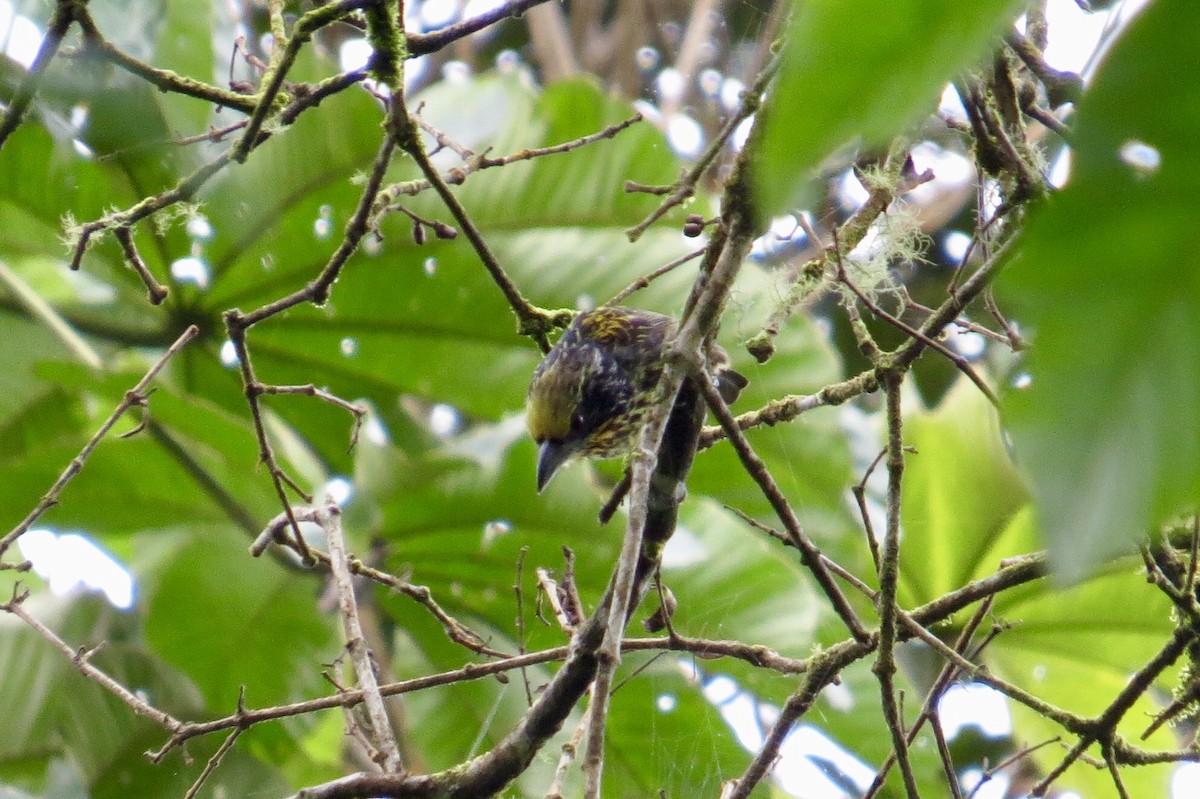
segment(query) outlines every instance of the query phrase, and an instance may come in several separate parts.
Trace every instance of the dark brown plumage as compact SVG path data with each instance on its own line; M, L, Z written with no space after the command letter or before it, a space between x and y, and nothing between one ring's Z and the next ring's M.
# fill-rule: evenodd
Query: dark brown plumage
M674 335L677 325L673 318L652 312L620 307L603 307L578 315L535 372L526 400L527 426L539 449L537 484L540 492L559 468L574 457L612 458L624 456L632 450L654 397L664 361L665 345ZM727 367L727 355L716 347L713 359L722 393L730 402L746 384L745 378Z

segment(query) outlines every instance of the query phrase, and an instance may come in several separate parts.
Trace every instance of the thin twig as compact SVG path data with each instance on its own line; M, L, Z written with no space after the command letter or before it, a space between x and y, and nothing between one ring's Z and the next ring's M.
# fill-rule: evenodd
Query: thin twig
M1028 757L1041 748L1059 742L1061 738L1056 736L1039 743L1022 748L1002 760L994 766L984 768L978 780L967 795L967 799L973 799L979 790L999 772Z
M907 742L910 747L914 744L923 724L930 719L942 697L960 671L956 661L946 660L927 694L921 712L909 729L907 735ZM988 595L957 637L952 650L960 654L965 654L977 629L991 609L994 597ZM896 752L892 751L879 769L872 783L862 795L862 799L873 799L883 787L887 775L896 762ZM902 611L897 615L909 630L923 639L932 637L927 630Z
M909 799L919 799L919 791L908 755L908 743L904 725L896 704L894 647L897 637L897 606L896 602L899 574L902 480L905 463L902 437L901 382L903 373L880 369L880 379L884 387L886 404L888 485L887 492L887 523L881 556L877 605L881 620L878 653L873 669L879 682L885 723L891 736L895 755Z
M329 548L330 563L336 588L346 646L364 699L373 734L373 742L383 755L381 765L385 773L399 773L401 766L400 754L379 687L372 655L366 642L358 616L358 607L342 532L341 513L336 504L331 503L317 509L316 520L323 528Z
M707 247L703 247L679 257L665 265L656 269L649 273L640 277L621 290L603 305L609 306L619 305L634 293L650 285L652 281L672 271L676 268L706 253Z
M629 118L608 126L599 131L558 144L536 148L528 148L500 157L489 157L487 149L478 156L418 116L414 121L427 133L433 137L439 148L448 147L460 156L465 163L446 169L443 179L447 184L462 185L471 174L479 171L552 155L567 153L596 142L612 138L644 118L640 113ZM395 198L402 196L414 196L434 187L429 178L419 178L389 185L380 190L379 199L373 211L373 224L377 225L381 216L396 209Z
M257 96L257 101L245 128L230 152L233 161L242 163L256 144L265 123L277 108L276 98L283 87L287 74L298 57L302 46L308 43L315 31L369 5L368 0L339 0L318 7L304 14L294 23L291 36L277 42Z
M810 709L822 689L834 680L843 668L867 654L873 648L870 642L845 641L811 658L810 668L800 688L790 696L770 730L764 738L762 746L728 795L728 799L746 799L754 788L766 775L777 756L784 741L798 719Z
M862 479L851 489L859 508L864 527L865 536L877 576L881 568L881 561L878 543L871 520L866 498L866 485L875 469L887 453L886 447L875 457L864 472Z
M288 518L290 527L303 562L311 565L312 557L297 524L285 486L289 483L300 495L305 495L287 475L277 461L268 438L259 397L268 387L259 381L255 374L246 341L248 328L305 301L320 305L327 300L332 286L368 231L368 217L395 149L395 138L385 133L355 212L348 223L343 239L317 277L303 288L247 313L232 308L223 315L230 341L236 354L259 448L259 458L268 470L277 496Z
M1079 741L1068 752L1061 762L1044 776L1031 791L1031 795L1038 796L1043 795L1049 787L1086 749L1092 743L1098 741L1107 746L1113 746L1117 725L1132 706L1150 687L1155 679L1181 655L1195 638L1195 633L1188 629L1177 628L1172 636L1160 650L1147 664L1132 675L1118 694L1098 717L1093 720L1082 730L1072 730L1079 735Z
M642 538L647 519L647 507L653 473L669 414L683 381L683 375L668 364L659 380L659 401L641 431L638 448L632 457L629 511L624 539L612 582L612 596L604 639L596 654L598 666L592 689L591 711L583 769L585 777L585 799L599 799L603 766L604 735L614 673L620 662L620 644L633 598L636 568L642 548Z
M219 108L226 107L248 114L255 108L255 96L220 88L166 69L152 66L129 55L111 44L100 32L85 5L77 4L77 18L84 35L84 55L101 58L164 92L170 92L210 102Z
M993 574L970 583L908 613L900 612L899 617L911 630L925 632L924 626L937 624L979 600L1043 577L1047 574L1045 556L1028 556L1012 561ZM784 674L807 674L813 666L813 658L799 660L783 657L769 648L735 641L716 641L679 636L673 640L666 637L624 640L621 651L674 650L705 658L735 657L757 667L770 668ZM328 697L243 712L211 721L184 723L159 750L150 754L155 763L172 749L190 739L239 726L247 726L327 709L357 705L363 701L362 691L351 689ZM510 656L484 664L468 664L459 669L380 686L380 693L386 697L482 678L532 665L563 660L570 653L571 647L561 646L521 656ZM971 677L1002 692L1072 731L1084 729L1087 721L1047 704L1013 686L993 677L932 635L923 640ZM855 650L857 660L873 651L873 644ZM1127 760L1134 756L1134 750L1118 748L1118 756ZM1182 753L1166 753L1158 762L1182 758ZM850 646L853 642L848 641L836 646Z
M563 606L559 592L559 586L549 570L543 567L537 567L535 571L540 591L534 614L547 626L550 626L550 621L542 613L543 601L549 603L555 619L561 628L569 634L574 627L574 623L568 616Z
M759 362L768 361L775 351L774 339L793 314L827 282L835 261L840 261L842 251L850 252L863 241L876 221L899 195L933 179L933 172L927 171L913 178L906 178L905 169L909 162L908 150L903 142L897 142L889 151L883 164L881 179L872 183L868 196L861 206L832 233L833 244L826 247L803 213L794 213L798 226L803 229L814 247L822 247L820 254L788 272L786 279L789 283L785 297L772 312L763 328L747 342L747 348Z
M439 51L450 44L507 18L519 18L525 11L548 0L510 0L510 1L469 18L427 34L407 33L409 57L414 57Z
M1102 749L1104 761L1116 789L1119 799L1130 799L1130 795L1127 790L1121 777L1112 744L1107 744Z
M55 482L30 513L11 531L0 540L0 557L22 535L32 527L45 511L57 504L61 493L66 486L81 470L89 457L104 437L129 408L143 405L146 401L146 392L150 384L174 356L189 342L199 334L199 328L193 325L188 327L150 368L142 378L130 389L108 418L71 461Z
M30 595L30 591L16 583L10 600L0 605L0 609L17 617L58 650L64 653L72 663L83 675L115 696L132 709L136 715L148 718L174 734L186 725L166 712L155 708L90 662L91 658L99 649L73 648L40 621L26 611L23 604Z
M141 278L147 289L150 303L158 306L169 294L168 288L157 281L138 252L132 236L131 228L127 226L118 226L113 229L113 233L121 247L127 264Z
M873 601L877 598L878 592L851 572L827 556L822 553L821 561L829 571L849 584L865 596ZM795 544L792 538L788 535L759 521L740 509L724 504L725 508L736 515L749 525L766 533L786 546L794 548Z
M996 342L1013 347L1013 342L1010 337L965 318L961 317L954 320L953 324L962 330L976 333ZM907 287L899 286L898 290L903 301L905 311L914 311L928 316L934 313L933 309L913 299L909 293Z
M674 185L659 206L638 224L626 230L626 234L631 242L637 241L645 231L673 208L681 204L694 194L696 186L730 140L740 124L756 112L761 104L763 92L778 70L781 60L777 55L760 73L752 86L745 90L738 110L732 114L695 163Z
M807 568L811 571L836 612L856 640L862 641L871 637L822 561L820 550L805 534L793 509L782 493L766 465L756 453L740 429L716 388L710 380L699 380L705 400L733 445L746 471L757 484L779 518Z
M920 330L911 326L883 309L862 291L849 277L839 256L836 262L839 281L846 285L872 313L945 357L979 389L994 407L1000 408L999 399L991 388L975 371L967 360Z
M928 718L929 724L934 736L939 756L947 784L950 788L952 799L963 799L962 791L951 753L944 734L939 714L935 706L929 710Z
M562 745L559 760L556 766L554 775L545 795L545 799L564 799L562 791L569 768L577 756L579 747L584 735L590 724L592 707L590 703L584 710L576 727L569 740Z
M185 793L183 799L194 799L209 777L232 748L243 731L243 728L235 727L220 745L217 750L209 759L200 774ZM242 694L239 698L239 706L244 699L244 686Z
M1200 566L1200 513L1194 513L1192 518L1193 522L1188 565L1185 583L1182 590L1186 594L1194 596L1197 577L1197 571Z
M392 112L389 118L389 131L399 147L411 156L434 190L439 196L472 246L485 268L505 297L517 319L520 334L532 336L544 352L549 350L548 333L562 320L559 314L550 314L535 307L526 299L506 272L461 203L449 187L429 158L418 130L403 102L403 96L394 96Z
M7 110L0 124L0 149L20 124L50 63L57 53L70 26L76 19L82 4L72 0L57 0L45 34L41 41L38 51L28 70L23 77L7 105Z
M85 253L93 236L112 230L130 227L138 222L170 206L191 200L204 184L230 162L229 151L218 155L181 180L173 187L158 194L147 197L123 211L112 212L96 220L84 223L66 232L75 240L69 268L74 271L79 270ZM148 289L154 294L148 282Z
M519 551L516 569L516 577L513 587L515 597L517 614L516 619L518 650L518 655L526 654L526 646L523 592L523 573L525 560L529 550L529 546L523 546ZM533 699L527 668L521 668L521 675L527 700L527 705L532 707Z
M428 586L411 584L395 576L364 564L359 558L350 555L348 562L351 572L364 577L400 593L419 603L429 611L442 626L449 639L477 653L502 658L511 657L506 653L489 647L483 638L468 628L448 613L436 602ZM293 508L291 517L286 513L280 513L269 522L250 546L250 554L255 557L261 556L272 543L291 548L299 555L303 556L292 538L285 535L294 516L296 521L316 522L317 508ZM326 567L330 566L328 554L317 550L307 550L315 562Z
M350 435L350 441L348 451L353 449L356 445L363 421L368 411L362 405L342 399L326 390L318 388L313 384L283 386L277 385L260 385L259 394L272 395L302 395L312 397L323 401L342 409L351 414L354 420Z

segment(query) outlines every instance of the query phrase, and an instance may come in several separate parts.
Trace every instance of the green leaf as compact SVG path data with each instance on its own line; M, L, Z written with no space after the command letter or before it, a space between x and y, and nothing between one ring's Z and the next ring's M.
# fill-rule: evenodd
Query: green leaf
M1066 581L1081 578L1114 553L1127 551L1155 525L1174 513L1193 509L1200 478L1200 333L1193 321L1200 312L1200 259L1191 239L1200 222L1194 199L1200 165L1194 134L1200 123L1200 63L1187 37L1200 23L1200 6L1170 1L1154 4L1133 22L1101 68L1072 125L1073 173L1070 183L1031 219L1003 284L1022 305L1019 318L1033 330L1035 344L1027 361L1033 384L1006 397L1006 408L1022 465L1027 469L1055 572ZM1161 168L1136 166L1139 143L1154 148L1140 152L1161 158Z
M130 707L74 669L68 657L15 617L7 614L0 618L0 665L6 667L0 689L8 721L0 732L0 773L5 773L16 763L67 756L95 797L103 793L100 785L127 784L131 778L154 780L166 775L161 768L153 766L140 752L164 742L168 733L148 720L138 718ZM138 641L136 616L119 612L94 595L66 600L40 592L27 600L24 608L70 645L90 649L102 641L107 644L90 659L95 666L160 709L177 716L194 716L202 709L197 692L183 676L146 651Z
M78 432L85 423L80 409L70 402L65 392L54 391L36 377L36 364L46 357L69 357L66 347L44 326L23 318L0 314L0 335L11 341L21 341L23 346L0 348L0 368L5 376L5 391L0 392L0 462L18 457L38 445Z
M146 428L127 439L118 437L138 425L139 410L133 409L96 447L86 464L62 492L59 503L46 513L41 523L62 528L81 529L93 535L123 534L189 523L236 523L247 535L279 511L269 480L242 480L258 466L250 421L232 415L201 398L180 392L160 381L151 397ZM0 441L11 447L0 452L0 468L7 468L7 479L0 481L0 527L10 528L23 518L49 488L141 376L141 372L116 372L100 376L74 364L46 363L37 371L47 383L60 385L0 425Z
M1103 711L1129 683L1130 675L1145 666L1171 635L1171 609L1163 594L1137 573L1134 559L1125 559L1081 584L1066 590L1051 590L1043 584L1039 590L1010 591L998 598L994 610L998 618L1015 625L1001 634L985 652L985 662L999 675L1064 710L1094 718ZM1119 734L1151 751L1169 751L1179 746L1173 731L1164 727L1144 742L1140 738L1153 717L1165 707L1175 686L1175 671L1169 670L1133 704L1116 729ZM1172 766L1160 764L1122 770L1122 778L1131 796L1167 796ZM1055 784L1078 791L1083 797L1112 795L1112 778L1106 771L1078 762ZM1016 702L1011 702L1016 733L1021 741L1032 743L1063 734L1062 728ZM1045 771L1060 763L1063 752L1053 746L1034 754L1034 759ZM1091 755L1101 757L1099 746L1092 746Z
M1015 3L1010 0L983 0L971 4L950 0L809 0L795 3L784 52L782 70L762 113L765 125L760 157L753 160L758 210L763 217L786 212L800 201L802 190L820 161L837 149L858 139L867 146L881 145L936 108L938 94L947 81L979 59L1005 23L1011 20Z
M743 747L715 705L703 696L702 687L690 678L694 666L689 658L672 655L662 656L647 667L648 655L627 656L618 677L620 688L613 693L605 745L605 787L613 796L647 796L694 797L719 795L723 782L741 776L752 755ZM768 784L760 783L750 795L761 798L768 795ZM645 669L625 682L624 678L640 668Z
M1003 445L999 419L989 402L969 381L959 379L934 410L911 413L904 419L903 442L916 450L906 457L903 487L901 577L898 598L902 606L910 607L929 601L996 570L1002 558L1030 552L1032 541L1012 542L1002 534L1017 513L1029 503L1013 461Z
M663 580L679 602L673 623L679 633L692 637L720 639L734 636L749 643L766 645L792 658L811 654L819 626L832 615L811 581L796 552L737 519L711 499L691 494L681 508L680 526L664 555ZM730 675L765 699L783 701L794 686L794 681L730 659L708 668ZM653 592L646 599L646 613L659 603Z
M983 396L967 380L960 379L936 410L909 415L904 422L904 442L917 450L906 457L899 601L904 606L918 605L995 571L1005 558L1036 551L1038 540L1033 513L1015 467L1003 444L996 414ZM1010 625L984 651L982 660L1000 676L1073 713L1096 714L1112 701L1131 675L1152 657L1172 630L1169 601L1134 570L1131 559L1111 563L1087 581L1064 592L1044 578L1000 593L991 613ZM1031 713L1015 709L1015 740L1031 743L1062 734L1062 730ZM1119 729L1132 740L1140 735L1155 704L1144 696ZM1145 795L1163 794L1162 768L1143 773L1134 769L1130 777L1158 787ZM1066 785L1096 785L1094 770L1086 767L1071 770ZM1049 749L1034 756L1048 769L1062 753ZM1151 747L1170 748L1170 734L1160 734L1150 742ZM952 640L961 623L938 631L943 640ZM1163 677L1158 685L1169 692L1171 683Z
M80 223L97 219L114 206L127 206L141 197L129 182L127 173L112 165L104 166L77 153L68 139L52 137L45 129L28 124L20 126L0 152L0 225L5 232L0 254L21 272L25 263L65 270L69 254L63 245L64 227L68 218ZM107 237L88 250L83 259L83 275L71 273L67 284L76 286L76 294L60 305L66 318L83 324L85 331L95 326L122 343L131 335L140 340L160 329L159 319L146 312L145 288L139 279L122 264L120 249ZM61 345L50 348L32 346L18 350L22 358L46 357ZM147 257L153 259L158 248L144 247ZM0 321L12 314L7 308Z
M332 620L315 614L312 579L291 573L269 559L255 560L247 555L245 538L220 529L211 528L182 536L154 572L145 577L145 635L154 651L193 680L214 712L231 713L236 706L240 686L245 686L248 704L260 707L321 694L320 668L337 656Z
M218 57L212 44L220 40L214 33L221 10L204 0L177 0L163 3L163 25L158 32L153 63L162 68L169 69L186 77L208 82L218 78L218 60L224 61L224 55ZM161 96L165 115L176 135L192 135L202 132L211 119L213 111L211 104L196 99L173 94L166 94Z

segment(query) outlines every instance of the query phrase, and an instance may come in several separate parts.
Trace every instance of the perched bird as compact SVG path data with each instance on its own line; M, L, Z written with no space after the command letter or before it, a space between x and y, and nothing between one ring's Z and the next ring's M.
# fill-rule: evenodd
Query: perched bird
M647 311L618 307L603 307L578 315L535 371L526 399L527 427L538 446L537 487L541 492L557 470L574 457L610 458L624 456L633 450L647 413L653 404L655 390L664 365L666 343L673 337L678 324L671 317ZM723 397L731 402L747 383L746 379L728 367L728 356L715 345L710 359Z

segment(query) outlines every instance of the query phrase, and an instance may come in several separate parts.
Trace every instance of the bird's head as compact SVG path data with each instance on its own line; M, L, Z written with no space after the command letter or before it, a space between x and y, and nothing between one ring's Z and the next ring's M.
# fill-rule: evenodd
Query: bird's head
M557 363L543 366L535 376L528 393L526 403L526 421L529 432L539 447L537 466L537 490L542 491L557 469L586 448L586 433L583 429L583 418L579 411L582 393L582 372Z
M674 322L661 314L617 308L603 308L578 316L536 371L527 395L526 414L528 430L539 447L536 484L540 492L559 468L576 456L608 458L627 454L640 427L641 417L661 370L662 339Z

